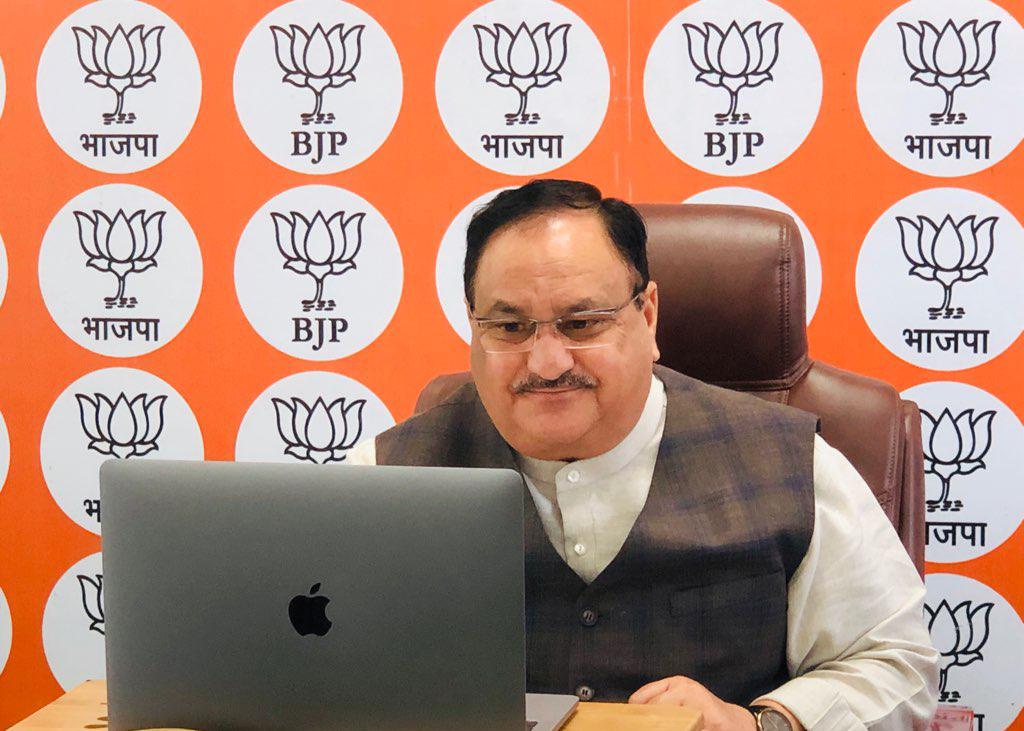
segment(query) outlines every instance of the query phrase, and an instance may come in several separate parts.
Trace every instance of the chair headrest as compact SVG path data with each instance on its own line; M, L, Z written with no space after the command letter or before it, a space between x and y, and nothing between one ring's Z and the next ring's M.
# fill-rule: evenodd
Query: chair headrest
M793 218L783 213L760 208L730 205L646 204L637 206L647 225L649 270L659 292L658 341L662 364L707 382L745 390L785 390L799 380L810 366L807 353L804 256L800 233Z

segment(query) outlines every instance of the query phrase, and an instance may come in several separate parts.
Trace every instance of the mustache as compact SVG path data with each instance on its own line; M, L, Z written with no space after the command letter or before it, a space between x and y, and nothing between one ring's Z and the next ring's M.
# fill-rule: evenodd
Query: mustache
M531 374L525 378L513 384L511 390L516 395L531 391L540 391L567 388L595 388L598 384L593 378L587 375L570 371L562 374L557 379L543 379L535 374Z

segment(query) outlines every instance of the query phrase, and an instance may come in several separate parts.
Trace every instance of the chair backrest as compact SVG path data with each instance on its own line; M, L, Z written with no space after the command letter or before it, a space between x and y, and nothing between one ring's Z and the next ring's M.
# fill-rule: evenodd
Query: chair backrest
M662 364L698 379L814 413L821 421L823 438L847 457L873 491L922 575L924 568L924 478L919 409L913 402L902 400L896 390L888 384L812 360L807 353L804 256L799 230L791 217L774 211L740 205L638 205L648 229L648 255L651 277L659 284L659 343ZM466 372L437 377L421 393L416 408L419 412L441 400L469 378Z

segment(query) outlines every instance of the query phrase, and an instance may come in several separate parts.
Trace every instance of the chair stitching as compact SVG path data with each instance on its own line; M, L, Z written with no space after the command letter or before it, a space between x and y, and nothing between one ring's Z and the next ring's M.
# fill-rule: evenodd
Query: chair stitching
M895 488L895 472L900 429L899 427L903 420L902 405L898 399L897 404L897 413L890 425L890 440L889 457L886 478L887 492L892 495ZM895 499L892 496L890 500Z
M785 225L779 225L778 242L780 255L779 266L779 277L780 339L781 343L780 354L779 373L783 372L788 362L788 340L786 336L789 324L789 309L788 305L789 283L788 271L786 264L788 257L789 238L787 229Z

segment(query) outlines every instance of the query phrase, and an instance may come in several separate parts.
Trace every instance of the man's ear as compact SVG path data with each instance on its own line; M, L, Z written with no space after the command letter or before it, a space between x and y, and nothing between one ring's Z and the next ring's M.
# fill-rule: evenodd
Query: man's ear
M641 312L644 317L651 337L652 353L652 361L657 362L660 358L660 351L657 345L656 339L656 335L658 316L658 290L656 282L650 280L645 291L644 302Z

